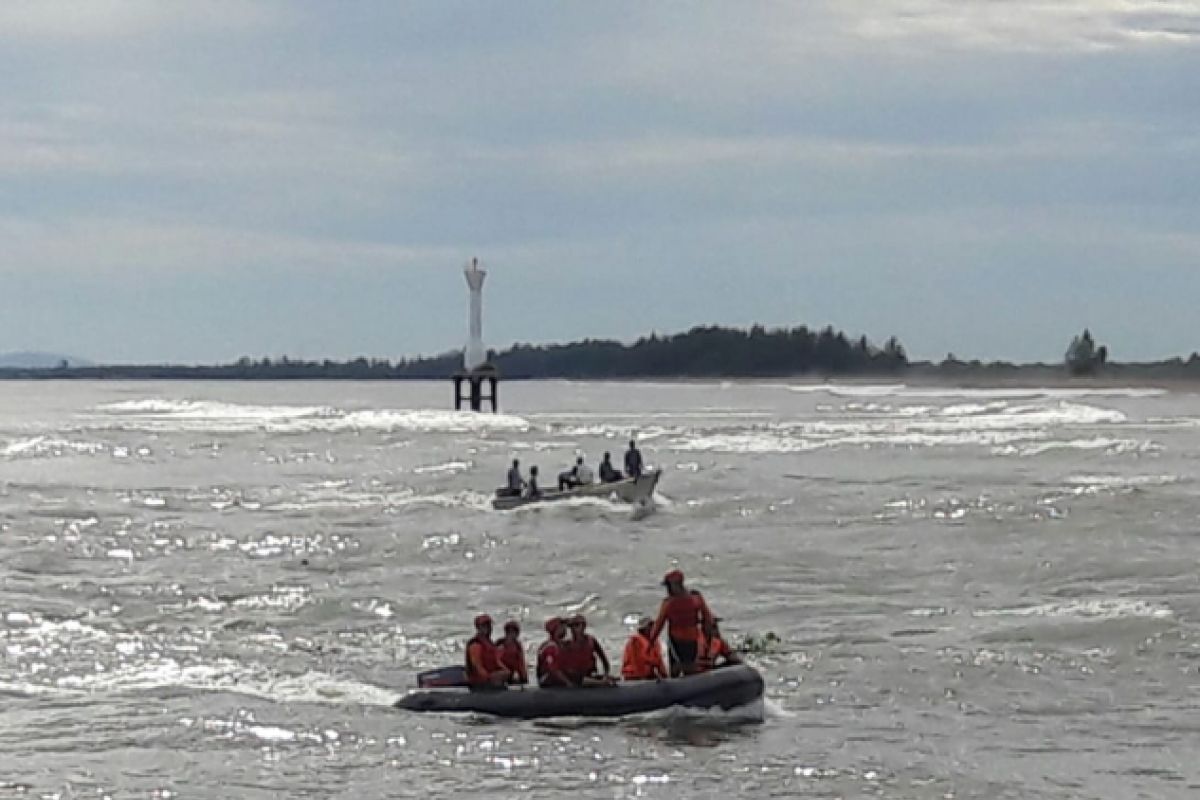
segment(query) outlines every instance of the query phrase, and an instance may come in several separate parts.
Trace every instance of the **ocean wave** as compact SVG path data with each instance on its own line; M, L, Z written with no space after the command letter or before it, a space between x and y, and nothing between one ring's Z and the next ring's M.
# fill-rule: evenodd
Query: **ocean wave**
M1040 455L1057 450L1102 450L1111 455L1118 455L1130 453L1145 454L1162 451L1162 445L1148 440L1122 439L1107 437L1092 437L1088 438L1055 440L1023 445L1008 445L994 449L993 455L1027 457Z
M1112 397L1137 398L1164 396L1168 390L1145 387L1089 387L1067 388L1045 387L970 388L929 386L913 387L902 384L804 384L783 386L789 391L804 394L822 393L837 397L854 398L881 397L918 398L985 398L1008 399Z
M1020 607L977 610L972 612L972 616L981 618L994 617L1039 617L1107 620L1127 618L1143 618L1164 619L1174 617L1174 612L1169 606L1144 600L1109 598L1107 599L1079 600L1061 603L1048 603Z
M380 493L347 492L329 493L316 493L262 506L263 513L284 512L290 513L380 508L386 512L425 506L448 508L460 508L481 511L490 510L491 495L469 490L429 494L421 494L409 489Z
M406 409L350 410L327 406L248 405L221 402L151 398L107 404L97 408L100 416L121 429L182 430L193 432L231 433L257 431L282 433L337 432L367 430L387 432L480 433L491 431L525 432L532 426L525 418L511 415L425 409Z
M835 419L795 420L730 429L694 430L673 440L669 446L682 451L752 453L795 453L839 447L922 447L975 446L997 448L1001 454L1036 454L1044 443L1051 449L1056 445L1049 440L1053 431L1123 425L1128 420L1121 411L1084 404L1062 401L1045 404L1009 405L1005 400L935 408L922 406L916 411L897 410L874 404L851 404L847 407L867 416Z
M1165 486L1181 483L1184 479L1178 475L1078 475L1068 477L1065 482L1074 494L1094 494L1102 492L1116 492L1150 486Z
M75 454L94 455L108 451L110 446L99 442L82 441L40 435L13 440L0 445L0 457L12 459L27 458L56 457Z

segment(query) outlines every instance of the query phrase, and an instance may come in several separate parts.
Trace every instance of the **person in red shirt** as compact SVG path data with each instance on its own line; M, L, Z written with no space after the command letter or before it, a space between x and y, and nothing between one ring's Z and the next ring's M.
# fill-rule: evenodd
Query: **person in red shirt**
M539 647L537 655L537 677L541 688L568 687L575 685L564 669L564 654L563 649L565 634L565 628L560 619L556 617L548 620L544 625L549 638Z
M474 690L495 689L504 687L509 677L509 671L501 664L499 651L492 642L492 619L485 614L476 617L474 621L476 634L466 645L466 669L468 686Z
M704 629L711 623L712 615L702 595L698 592L689 591L685 586L683 572L675 569L664 576L663 582L668 595L662 602L657 618L648 638L654 641L665 628L669 628L668 647L672 677L697 672L698 645Z
M597 640L586 632L586 618L579 613L567 621L571 634L571 639L566 647L567 661L567 674L580 686L597 686L612 685L614 681L610 674L611 666L604 650ZM597 670L597 659L602 666L603 672Z
M520 631L520 624L515 620L509 620L504 627L504 638L497 641L496 645L500 652L500 661L502 666L510 672L508 683L516 685L524 685L528 683L527 665L523 645L519 639Z
M642 617L636 630L627 642L623 653L621 674L624 680L645 680L666 678L668 673L662 659L661 650L657 641L651 640L649 636L654 624L654 618Z
M742 663L739 655L733 651L723 637L719 628L720 617L713 617L709 626L702 634L698 647L698 667L702 672L724 666L733 665Z

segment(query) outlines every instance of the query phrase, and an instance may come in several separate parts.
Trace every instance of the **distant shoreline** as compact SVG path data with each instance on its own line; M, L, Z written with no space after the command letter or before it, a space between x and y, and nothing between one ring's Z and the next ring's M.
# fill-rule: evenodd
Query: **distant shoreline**
M781 374L677 375L668 374L628 376L544 375L501 376L504 382L556 381L562 380L595 383L668 383L689 384L786 382L798 386L904 384L910 386L974 389L1083 388L1193 388L1200 383L1200 370L1185 365L1164 367L1161 363L1141 364L1109 364L1099 375L1071 376L1063 366L1033 365L945 369L941 366L918 363L893 372L862 374ZM203 367L90 367L47 368L0 368L0 381L259 382L450 382L452 376L405 376L344 373L293 375L267 374L214 374L221 368Z
M1096 344L1087 330L1072 342L1063 364L964 361L951 355L939 363L909 360L902 344L893 336L878 347L865 336L852 337L829 326L816 331L805 326L768 329L758 325L743 329L709 325L670 335L648 334L631 343L591 339L563 344L537 345L515 344L503 351L490 351L480 373L505 380L652 381L706 382L719 381L755 381L892 383L988 388L1185 385L1200 381L1200 355L1146 363L1116 363L1107 360L1107 347ZM399 380L447 381L462 373L462 354L455 350L434 356L397 360L360 357L344 361L243 357L232 363L208 365L150 364L99 365L59 362L54 366L0 366L0 380L248 381Z

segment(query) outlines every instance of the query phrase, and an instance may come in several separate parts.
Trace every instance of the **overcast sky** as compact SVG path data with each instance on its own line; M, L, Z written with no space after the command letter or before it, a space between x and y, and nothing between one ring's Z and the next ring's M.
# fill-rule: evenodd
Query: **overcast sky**
M916 357L1059 359L1072 335L1088 324L1119 361L1188 353L1200 348L1200 3L1195 0L813 0L801 2L316 2L5 0L0 5L0 350L43 349L104 361L218 362L248 355L393 357L461 347L467 329L463 262L478 255L490 272L485 292L485 338L489 346L678 330L702 323L834 326L879 340L896 334Z

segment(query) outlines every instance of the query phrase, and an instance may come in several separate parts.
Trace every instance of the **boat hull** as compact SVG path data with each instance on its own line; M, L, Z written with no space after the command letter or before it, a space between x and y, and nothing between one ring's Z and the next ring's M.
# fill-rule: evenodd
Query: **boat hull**
M647 500L652 497L662 472L658 470L633 478L611 483L594 483L564 491L547 491L537 498L502 496L493 497L492 505L495 510L509 510L532 504L552 502L583 497L614 498L622 502L633 504Z
M450 689L439 689L413 692L397 700L395 707L414 712L479 713L508 718L529 719L570 716L579 717L616 717L651 712L675 706L690 708L727 710L746 705L762 697L765 686L761 675L749 665L735 665L696 675L660 681L641 681L623 682L614 687L531 689L484 692Z

